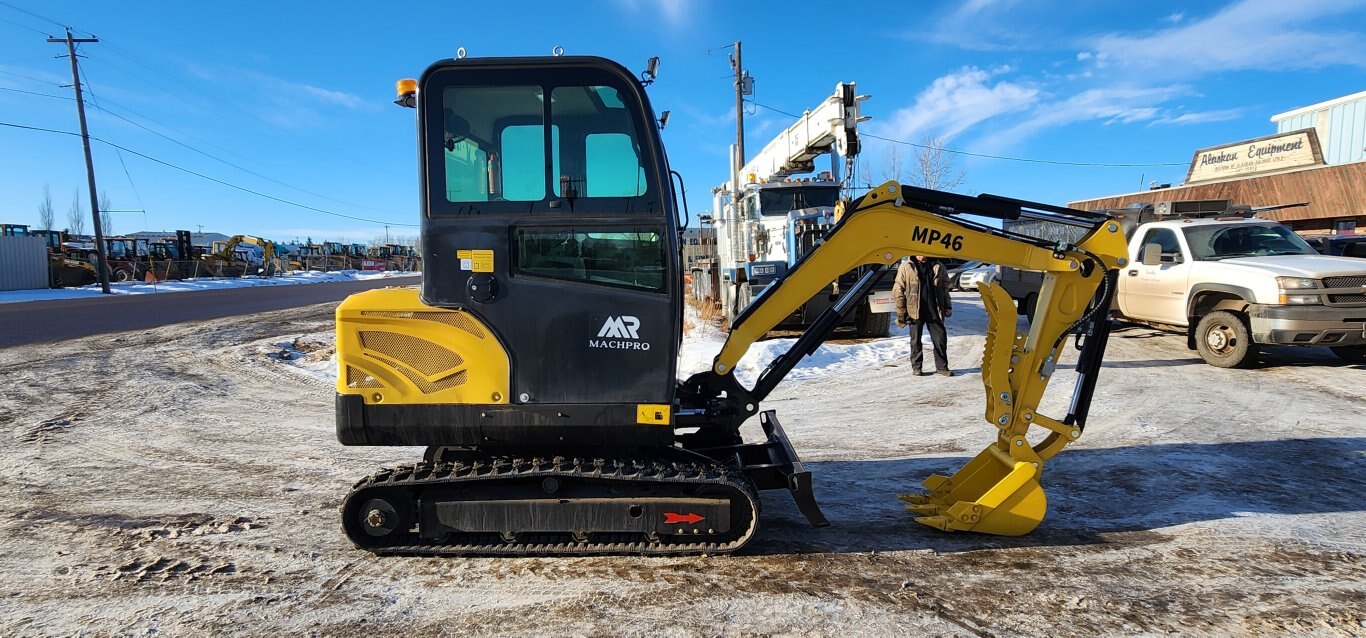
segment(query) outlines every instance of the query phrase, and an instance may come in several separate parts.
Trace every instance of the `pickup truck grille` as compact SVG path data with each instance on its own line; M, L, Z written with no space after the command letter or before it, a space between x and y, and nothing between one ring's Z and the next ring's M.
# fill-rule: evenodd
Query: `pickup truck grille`
M1327 294L1327 303L1331 305L1350 306L1366 305L1366 276L1345 276L1341 277L1328 277L1323 280L1324 286L1329 289L1353 288L1360 289L1361 293L1353 292L1346 294Z
M1325 288L1339 288L1366 287L1366 276L1345 276L1343 277L1328 277L1323 280Z

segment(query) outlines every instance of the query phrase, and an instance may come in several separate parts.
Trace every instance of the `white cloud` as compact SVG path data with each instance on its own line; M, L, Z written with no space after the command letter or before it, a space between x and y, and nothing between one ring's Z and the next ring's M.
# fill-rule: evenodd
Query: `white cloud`
M697 9L700 3L695 0L616 0L617 4L633 12L645 11L649 13L662 15L669 24L677 26L687 23L690 19L691 15L690 11Z
M319 98L323 101L353 109L360 109L368 105L366 100L354 94L326 89L306 84L298 83L293 86L304 92Z
M1342 18L1359 13L1366 0L1230 0L1212 13L1201 10L1184 10L1152 16L1156 28L1109 33L1063 35L1033 5L976 0L966 2L921 30L932 34L907 37L973 50L1017 50L1035 48L1066 51L1076 59L1053 58L1058 71L993 83L989 73L972 67L938 79L909 106L891 114L875 132L906 141L934 133L968 139L958 144L983 152L1003 152L1034 136L1072 124L1178 126L1225 121L1244 116L1245 107L1194 111L1172 106L1179 97L1203 98L1198 88L1203 78L1239 71L1284 72L1340 66L1366 67L1366 24ZM1012 73L1027 73L1044 62L1020 64L1013 59Z
M1040 103L1031 110L1029 116L1021 122L1004 130L987 135L982 145L993 150L1013 146L1048 129L1074 124L1098 121L1105 125L1130 124L1159 119L1161 113L1160 104L1187 93L1189 89L1183 86L1166 86L1162 87L1107 87L1090 89L1058 99Z
M967 67L957 72L937 78L918 95L914 104L893 113L885 124L876 126L875 130L888 137L912 142L927 135L937 135L948 141L973 126L1001 115L1026 109L1037 101L1039 89L1003 80L991 85L992 74L974 67Z
M974 51L1010 51L1043 48L1046 44L1046 38L1040 38L1038 33L1023 30L1015 19L1020 12L1012 12L1019 0L969 0L929 25L921 25L903 36L911 40L928 42ZM1026 10L1031 10L1026 4Z
M1136 77L1160 78L1166 81L1202 76L1209 73L1247 70L1290 71L1337 65L1366 66L1366 40L1359 31L1309 30L1308 24L1366 5L1366 0L1241 0L1208 17L1142 35L1109 34L1093 38L1087 46L1097 52L1096 59Z
M1189 112L1176 115L1167 115L1152 121L1149 125L1184 125L1232 120L1242 116L1244 109L1240 108L1234 108L1199 112Z

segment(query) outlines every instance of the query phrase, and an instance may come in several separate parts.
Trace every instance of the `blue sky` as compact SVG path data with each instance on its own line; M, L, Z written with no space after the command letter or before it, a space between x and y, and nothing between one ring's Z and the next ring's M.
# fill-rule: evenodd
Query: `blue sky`
M948 148L982 154L1096 164L1147 164L1143 166L1073 166L956 156L967 177L962 189L1058 203L1137 190L1147 181L1180 182L1194 149L1274 133L1271 115L1366 89L1366 0L1244 0L1232 2L1103 2L979 0L960 2L875 2L832 10L829 2L751 3L747 11L716 0L608 0L572 2L416 2L391 5L369 2L96 2L9 0L0 5L0 122L67 131L78 130L62 47L44 41L66 24L104 41L81 46L83 71L93 92L90 133L146 156L279 199L375 222L352 220L254 195L95 142L96 177L115 208L147 211L114 214L115 231L188 228L292 238L370 240L385 233L412 236L418 216L413 112L392 105L394 82L465 46L472 56L546 54L558 44L570 53L603 55L638 70L649 56L661 56L660 80L649 88L656 109L673 111L664 136L672 164L686 179L693 216L710 208L709 189L727 179L727 147L734 139L734 101L725 46L738 39L757 88L746 121L751 154L792 120L772 109L798 114L831 93L837 81L856 81L865 101L865 132L914 143L938 135ZM33 223L47 185L61 227L77 190L88 209L81 147L78 138L0 126L0 222ZM889 178L891 144L867 138L860 169L866 182ZM915 151L900 147L903 165Z

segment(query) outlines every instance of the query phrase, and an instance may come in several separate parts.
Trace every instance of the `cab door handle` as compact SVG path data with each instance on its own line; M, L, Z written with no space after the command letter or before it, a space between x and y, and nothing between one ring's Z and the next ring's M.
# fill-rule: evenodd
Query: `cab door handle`
M1133 276L1137 276L1139 272L1135 269L1127 271L1127 274L1132 277Z

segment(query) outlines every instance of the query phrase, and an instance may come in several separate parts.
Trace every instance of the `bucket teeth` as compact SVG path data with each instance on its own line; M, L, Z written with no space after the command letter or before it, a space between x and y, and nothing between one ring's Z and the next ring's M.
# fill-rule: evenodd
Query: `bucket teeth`
M952 477L932 476L923 483L931 493L898 495L907 510L915 514L918 523L949 531L971 531L1008 536L1021 535L1033 530L1043 519L1046 509L1046 497L1038 482L1038 468L1033 462L1015 459L993 446L987 447Z
M942 516L924 516L915 518L915 522L944 531L956 531L949 526L949 522L947 518Z

